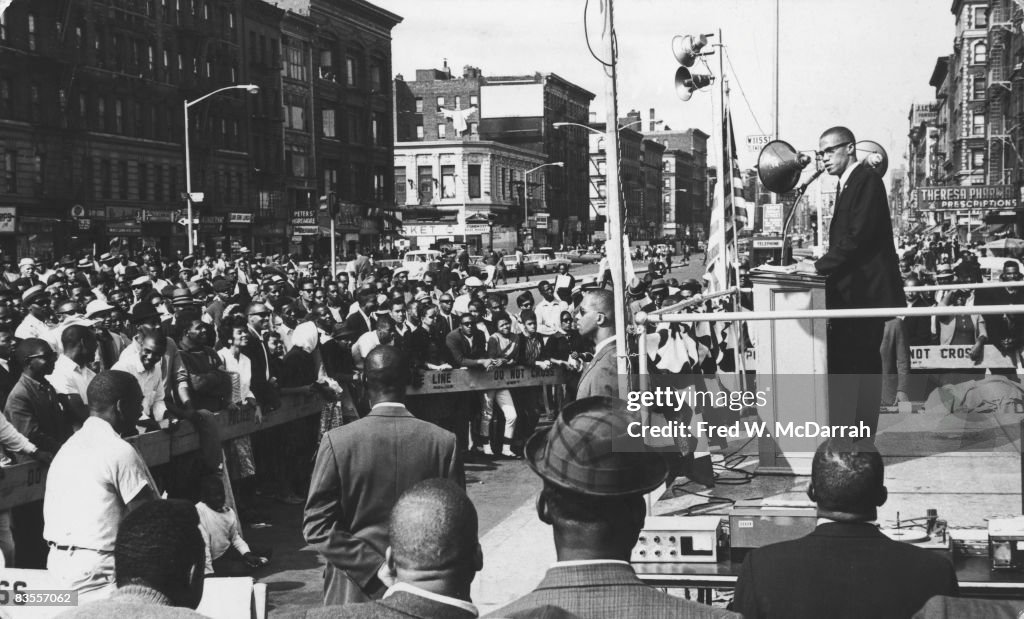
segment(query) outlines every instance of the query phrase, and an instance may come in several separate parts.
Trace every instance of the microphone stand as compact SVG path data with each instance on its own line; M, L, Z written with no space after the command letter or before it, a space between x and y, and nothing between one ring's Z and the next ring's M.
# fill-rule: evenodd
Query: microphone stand
M798 204L808 188L819 176L825 172L825 168L821 167L810 178L796 189L796 196L793 209L784 223L783 232L783 243L781 261L781 266L787 266L793 262L792 257L792 242L789 235L789 230L797 211ZM817 223L820 227L821 222ZM787 255L787 248L789 251Z

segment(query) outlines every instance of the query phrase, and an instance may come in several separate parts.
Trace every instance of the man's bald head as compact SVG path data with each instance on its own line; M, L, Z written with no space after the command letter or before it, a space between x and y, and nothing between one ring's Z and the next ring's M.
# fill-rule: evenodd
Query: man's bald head
M410 363L407 355L395 347L387 345L378 345L366 357L364 361L364 370L367 387L370 392L371 401L386 401L375 397L387 394L391 396L397 394L404 396L406 387L410 384Z
M45 340L38 338L27 338L22 340L17 344L14 354L16 363L23 368L27 366L30 358L44 354L52 354L52 348Z
M451 481L437 478L423 481L413 486L402 495L391 512L390 525L390 542L395 568L400 571L433 572L458 571L471 575L479 568L476 563L479 547L477 511L464 491Z

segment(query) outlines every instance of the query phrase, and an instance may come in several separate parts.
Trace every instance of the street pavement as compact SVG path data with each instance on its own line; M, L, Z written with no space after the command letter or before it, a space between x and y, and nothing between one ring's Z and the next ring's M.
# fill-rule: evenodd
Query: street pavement
M474 586L475 599L479 597L487 610L492 610L513 591L529 591L555 556L549 529L537 520L533 505L540 488L539 480L522 460L496 459L467 465L467 491L478 511L481 537L484 548L484 569ZM306 544L302 536L302 506L285 505L263 497L257 497L254 506L256 513L270 526L254 528L247 524L244 534L250 545L259 550L271 549L273 553L270 565L258 571L254 577L267 584L270 613L292 612L321 604L323 561L316 551ZM704 271L699 258L686 267L675 266L670 276L678 279L699 278ZM578 278L596 274L597 264L572 266L571 273ZM553 275L530 277L533 285L544 279L553 280ZM633 266L640 275L646 271L646 265L637 261ZM510 299L510 306L514 307L514 299Z

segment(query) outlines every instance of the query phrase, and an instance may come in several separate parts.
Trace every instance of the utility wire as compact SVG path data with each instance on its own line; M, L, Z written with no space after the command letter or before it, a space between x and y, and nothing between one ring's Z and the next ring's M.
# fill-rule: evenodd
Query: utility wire
M737 73L731 62L731 58L728 53L726 47L722 46L723 53L725 54L725 58L728 63L731 72L743 99L759 131L762 135L766 135L757 118L748 100Z
M586 43L588 50L594 59L605 67L611 67L614 63L614 47L613 50L613 58L611 62L607 62L600 58L594 51L590 42L589 33L587 26L587 18L589 11L589 0L585 0L584 13L584 31Z

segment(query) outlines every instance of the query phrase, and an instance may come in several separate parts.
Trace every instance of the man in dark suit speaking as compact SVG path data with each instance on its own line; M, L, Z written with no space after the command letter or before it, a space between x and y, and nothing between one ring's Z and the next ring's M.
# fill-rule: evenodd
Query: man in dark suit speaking
M748 619L783 617L790 619L829 617L835 619L874 618L909 618L934 595L957 595L958 585L951 560L933 552L889 539L873 522L877 517L877 508L887 500L882 457L868 442L853 443L847 439L834 439L819 446L812 461L811 481L806 494L817 504L818 525L812 533L800 539L770 545L751 551L742 565L737 581L733 609Z
M834 127L824 132L819 141L819 153L829 174L840 178L829 232L829 250L818 261L798 263L798 270L826 275L826 304L828 309L900 307L906 304L895 246L886 191L881 178L871 167L857 160L855 136L846 127ZM828 335L828 371L834 378L830 387L830 416L833 424L848 424L862 422L870 428L872 438L877 429L882 387L880 347L886 318L830 319Z
M326 433L319 448L304 514L304 537L327 561L325 572L325 605L364 602L381 598L386 588L378 577L378 570L385 562L390 512L405 489L425 479L448 478L464 486L462 466L454 435L428 422L417 419L404 407L406 389L410 382L410 365L404 354L391 346L381 345L371 351L365 359L365 377L371 409L366 417Z

